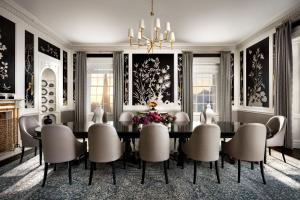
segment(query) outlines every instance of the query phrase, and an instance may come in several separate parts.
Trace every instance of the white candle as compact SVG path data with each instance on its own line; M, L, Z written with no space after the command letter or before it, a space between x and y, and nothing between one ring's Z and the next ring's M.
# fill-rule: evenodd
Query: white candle
M160 27L160 19L158 18L156 18L156 28L159 29L160 29L161 25Z
M175 42L175 36L174 32L171 32L170 37L170 42Z
M160 40L161 42L164 38L163 33L160 33L159 41Z
M171 31L170 22L167 22L166 25L166 29L169 33Z
M140 22L140 29L145 29L145 26L144 19L141 19Z
M138 33L138 40L141 40L142 39L142 35L140 30Z
M134 32L132 28L129 28L128 31L128 36L129 38L133 38L134 36Z

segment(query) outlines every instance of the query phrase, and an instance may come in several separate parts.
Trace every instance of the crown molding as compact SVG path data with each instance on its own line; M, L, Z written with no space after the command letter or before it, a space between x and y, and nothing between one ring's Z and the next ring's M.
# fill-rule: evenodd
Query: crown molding
M300 18L300 1L298 4L291 9L288 10L284 12L278 17L274 18L268 23L262 27L257 29L258 30L254 31L250 34L244 39L240 41L236 44L237 49L241 49L244 46L249 43L256 38L265 33L273 30L274 32L275 30L275 28L281 24L283 22L289 19L294 20L295 20Z
M57 34L49 27L44 24L35 16L25 9L20 6L16 3L12 1L8 0L1 0L0 2L0 6L15 16L19 18L39 31L44 34L48 36L65 47L71 49L72 47L71 43L65 38Z

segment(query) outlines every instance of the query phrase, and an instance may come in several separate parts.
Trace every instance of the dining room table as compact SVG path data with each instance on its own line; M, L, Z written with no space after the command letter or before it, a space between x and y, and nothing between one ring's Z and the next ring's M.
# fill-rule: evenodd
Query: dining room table
M182 144L188 140L191 136L195 127L199 126L202 123L199 121L192 121L190 122L178 122L174 123L166 124L169 130L169 138L175 138L179 139L178 151L177 158L177 165L183 165L184 154L182 150ZM115 128L117 133L119 137L125 144L125 154L127 158L132 158L131 153L132 155L132 149L130 143L131 139L140 137L140 131L144 125L139 124L135 124L131 122L109 121L104 123L109 124ZM219 121L215 123L220 127L221 133L221 137L224 141L228 138L232 138L237 130L241 123L239 122L227 122ZM75 137L84 141L88 138L88 130L83 131L73 131ZM39 139L40 143L40 149L42 149L41 135L41 131L42 127L38 127L34 130L37 134L36 139ZM42 159L41 156L42 156L40 153L40 160Z

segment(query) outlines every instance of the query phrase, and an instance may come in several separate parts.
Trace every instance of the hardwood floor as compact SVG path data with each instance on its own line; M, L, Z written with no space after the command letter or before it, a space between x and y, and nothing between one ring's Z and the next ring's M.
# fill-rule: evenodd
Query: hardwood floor
M285 149L285 154L294 158L300 160L300 149ZM276 148L272 148L272 150L277 150L275 151L281 152L281 148L275 147Z

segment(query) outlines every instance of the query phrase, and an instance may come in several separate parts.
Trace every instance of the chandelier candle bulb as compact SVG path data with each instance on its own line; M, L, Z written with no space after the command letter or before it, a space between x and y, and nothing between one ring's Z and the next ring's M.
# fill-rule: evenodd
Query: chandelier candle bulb
M138 40L141 40L142 38L142 34L140 30L138 33Z
M169 32L171 31L170 22L167 22L166 25L166 31Z
M171 32L170 37L170 42L175 42L175 36L174 32Z
M134 36L134 32L132 28L129 28L128 32L128 36L129 38L133 38Z
M163 33L160 33L159 41L160 40L161 42L164 38Z
M158 18L156 18L156 28L159 29L160 29L161 25L160 27L160 19Z
M145 29L145 26L144 19L141 19L140 22L140 29Z

